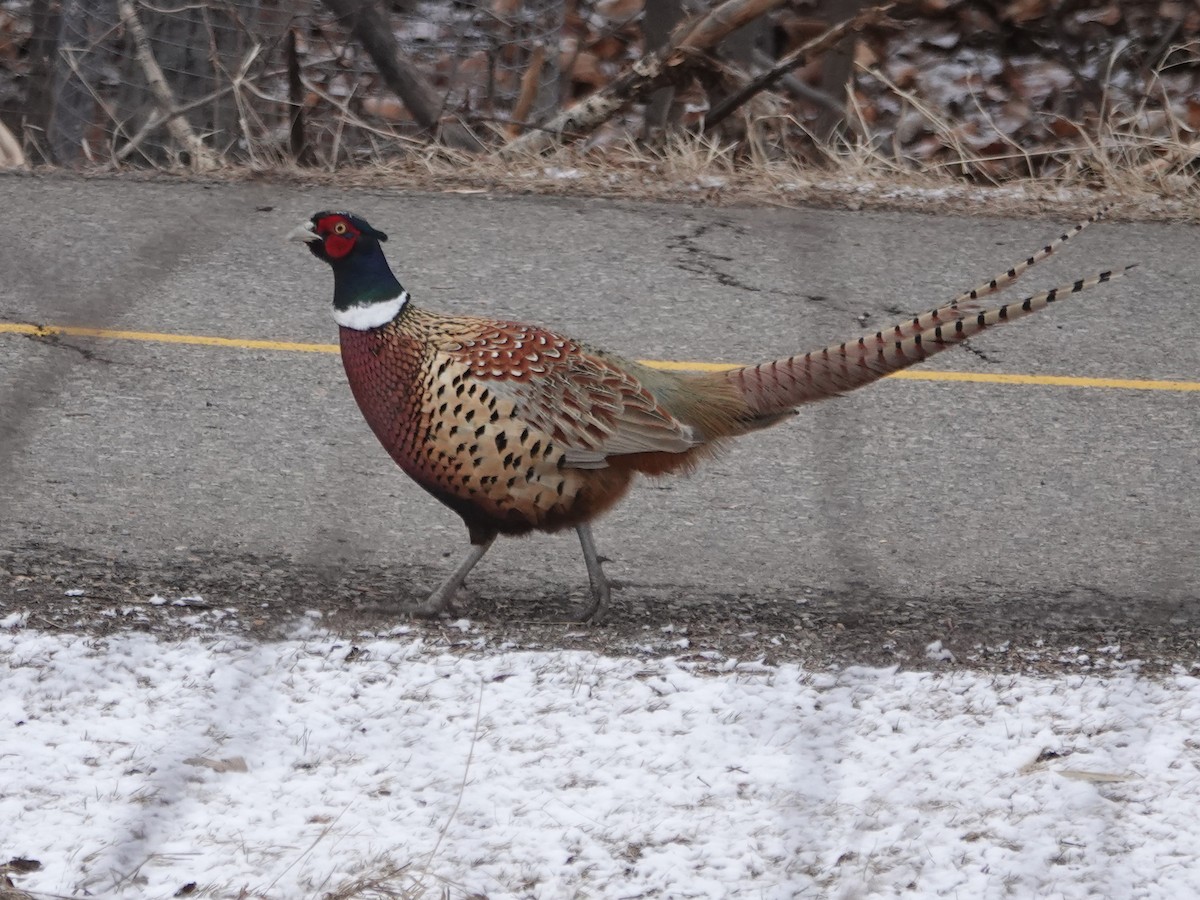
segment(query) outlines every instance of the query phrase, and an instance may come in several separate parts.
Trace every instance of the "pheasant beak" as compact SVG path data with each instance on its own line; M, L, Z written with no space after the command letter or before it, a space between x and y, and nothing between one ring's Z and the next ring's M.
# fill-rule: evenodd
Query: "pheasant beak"
M312 220L307 220L287 234L287 239L301 241L308 243L320 241L321 237L314 231Z

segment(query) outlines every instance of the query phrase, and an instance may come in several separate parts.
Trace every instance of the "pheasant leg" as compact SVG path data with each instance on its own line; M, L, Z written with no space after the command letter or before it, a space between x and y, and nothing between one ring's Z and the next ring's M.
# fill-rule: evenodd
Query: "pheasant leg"
M459 589L463 584L468 574L485 554L495 540L494 535L479 543L472 543L468 552L448 578L436 589L432 592L425 602L417 607L414 614L420 617L436 617L449 610Z
M576 531L578 535L583 553L592 593L592 602L581 611L578 621L597 623L605 616L610 598L610 589L608 581L602 570L601 561L597 553L589 524L583 523L576 526Z

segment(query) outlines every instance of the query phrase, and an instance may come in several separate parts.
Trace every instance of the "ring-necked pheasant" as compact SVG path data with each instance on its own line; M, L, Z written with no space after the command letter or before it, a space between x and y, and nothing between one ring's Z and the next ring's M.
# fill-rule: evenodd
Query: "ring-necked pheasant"
M622 498L636 474L659 475L689 470L729 439L774 424L794 413L797 405L838 395L921 361L989 327L1032 313L1059 299L1121 276L1111 271L982 312L978 300L1004 288L1104 213L1104 209L1028 258L941 307L876 333L801 355L722 372L695 374L657 370L534 325L430 312L415 305L390 268L380 246L387 236L350 212L319 212L290 234L331 266L335 277L333 302L345 372L364 417L389 454L414 480L464 519L472 547L454 571L416 611L431 616L446 611L467 575L498 536L575 528L581 544L593 596L582 618L596 619L608 603L609 590L588 524Z

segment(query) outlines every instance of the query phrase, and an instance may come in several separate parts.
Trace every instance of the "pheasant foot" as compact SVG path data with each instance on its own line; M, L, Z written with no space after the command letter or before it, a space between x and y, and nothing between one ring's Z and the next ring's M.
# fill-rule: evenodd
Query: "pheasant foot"
M448 578L430 594L428 598L413 611L413 615L422 618L437 618L452 611L455 598L469 573L485 554L495 540L493 536L480 543L473 543L468 552Z

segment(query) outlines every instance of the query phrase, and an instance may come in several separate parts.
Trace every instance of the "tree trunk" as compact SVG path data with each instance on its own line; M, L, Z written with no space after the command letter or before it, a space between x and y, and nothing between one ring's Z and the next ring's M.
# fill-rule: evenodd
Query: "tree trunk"
M20 127L19 137L25 145L37 147L43 157L50 159L48 140L54 105L54 61L57 55L59 35L61 24L61 10L49 0L33 0L31 5L32 33L30 45L30 88Z
M841 106L840 111L827 106L820 108L814 127L814 135L819 143L827 146L840 131L846 120L846 107L848 92L848 83L852 75L854 51L857 35L849 34L826 54L822 63L821 88L825 94L837 99ZM821 5L822 18L829 23L857 15L867 4L866 0L826 0Z
M655 51L665 46L673 30L683 18L682 0L646 0L643 21L644 47L646 52ZM644 116L643 138L650 143L659 140L669 128L677 123L678 115L673 115L675 90L672 85L656 89L650 96Z
M418 123L424 128L437 134L443 110L441 99L430 83L414 68L400 57L399 48L387 17L371 0L322 0L325 6L348 25L352 33L370 56L384 82L402 101ZM486 148L481 140L463 123L455 121L445 124L440 130L440 136L447 145L460 150L479 152Z
M87 161L84 144L97 120L97 103L90 86L99 85L104 73L102 55L97 46L106 24L115 21L116 15L112 3L107 0L63 0L58 46L59 52L55 60L54 103L48 131L48 148L54 163L66 166L75 166Z

